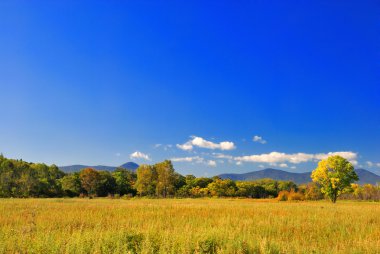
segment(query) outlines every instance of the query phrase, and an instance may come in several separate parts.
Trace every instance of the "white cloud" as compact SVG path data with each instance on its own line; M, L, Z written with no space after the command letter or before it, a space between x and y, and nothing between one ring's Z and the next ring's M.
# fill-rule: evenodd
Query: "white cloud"
M260 136L255 135L253 138L253 141L258 143L265 144L268 142L265 140Z
M296 169L298 167L294 166L289 167L292 169Z
M380 167L380 163L376 163L376 166L379 167Z
M365 163L369 166L367 167L373 167L374 165L374 163L370 161L368 161Z
M279 163L279 167L283 168L287 168L289 166L285 163L281 163L280 165Z
M270 164L279 163L288 163L297 164L306 162L317 161L321 160L333 155L339 155L349 160L352 164L357 165L357 153L351 152L332 152L325 154L323 153L315 154L299 153L289 154L277 152L270 152L272 153L247 156L235 157L235 161L251 162L264 163L272 163Z
M170 144L155 144L154 147L156 149L160 148L166 151L172 148L174 146Z
M243 164L242 163L241 161L237 161L236 164L237 165L239 166Z
M214 158L223 159L233 159L233 156L220 153L212 153L212 154Z
M148 155L138 151L135 152L130 155L131 160L132 159L137 159L150 160L149 156Z
M177 147L178 148L185 151L189 151L193 149L193 145L190 143L186 143L181 145L179 144L176 145Z
M198 156L193 156L195 157L183 157L171 158L170 160L173 162L193 162L200 163L204 162L204 159Z
M199 156L194 156L192 157L179 157L171 158L170 160L173 162L179 162L196 163L202 163L206 165L211 167L215 167L217 166L217 162L214 160L206 160L203 158Z
M210 141L208 141L200 137L192 136L190 140L187 142L183 144L177 144L177 147L182 150L189 151L193 149L194 147L198 147L202 148L216 150L214 149L225 150L232 150L236 148L233 142L225 141L219 143L215 143Z
M216 167L217 164L216 161L212 160L209 160L207 163L208 166L212 167Z

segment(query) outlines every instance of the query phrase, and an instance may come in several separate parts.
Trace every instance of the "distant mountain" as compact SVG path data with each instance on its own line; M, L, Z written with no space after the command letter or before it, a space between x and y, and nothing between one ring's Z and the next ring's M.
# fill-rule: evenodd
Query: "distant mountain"
M81 169L86 168L93 168L99 170L113 171L118 167L111 166L98 165L98 166L79 165L78 165L72 165L68 166L63 166L59 167L60 169L61 170L68 173L69 172L79 172ZM128 162L126 163L125 163L120 166L119 167L129 170L134 171L139 167L139 165L133 162Z
M120 166L119 167L134 171L139 167L139 165L133 162L128 162L124 164L123 164Z
M222 174L218 176L224 179L238 180L245 181L254 180L266 178L270 178L275 180L279 180L292 181L298 184L306 183L311 182L311 177L310 179L311 172L299 173L295 173L269 168L263 170L255 171L247 173L239 174ZM380 176L377 175L367 170L363 169L357 169L355 170L359 177L358 184L367 184L365 183L374 184L380 182Z
M270 178L276 180L281 180L292 181L299 184L302 183L306 183L311 181L310 177L310 173L295 173L269 168L263 170L255 171L247 173L239 174L223 174L218 176L222 178L222 179L226 179L237 180L245 181L261 179L266 178Z
M364 169L355 169L355 170L359 177L359 179L358 183L361 184L367 184L365 183L373 184L380 183L380 176L369 171Z

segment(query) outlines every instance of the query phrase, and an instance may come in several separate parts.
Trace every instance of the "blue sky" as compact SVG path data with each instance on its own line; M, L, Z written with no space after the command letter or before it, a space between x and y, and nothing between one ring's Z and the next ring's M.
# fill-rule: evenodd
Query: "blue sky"
M131 160L141 163L152 163L165 159L173 159L176 169L183 174L213 175L225 172L244 172L270 167L296 172L312 170L318 160L333 152L339 152L359 166L380 174L380 151L379 16L380 6L377 1L329 1L303 2L293 1L164 1L32 1L6 1L0 1L0 152L9 157L57 165L88 164L118 165Z

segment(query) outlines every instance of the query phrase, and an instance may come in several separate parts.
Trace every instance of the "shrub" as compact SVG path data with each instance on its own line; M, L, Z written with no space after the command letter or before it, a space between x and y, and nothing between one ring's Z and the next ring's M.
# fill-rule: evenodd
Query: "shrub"
M280 201L286 201L288 200L289 192L285 190L281 191L280 191L277 198L279 202Z

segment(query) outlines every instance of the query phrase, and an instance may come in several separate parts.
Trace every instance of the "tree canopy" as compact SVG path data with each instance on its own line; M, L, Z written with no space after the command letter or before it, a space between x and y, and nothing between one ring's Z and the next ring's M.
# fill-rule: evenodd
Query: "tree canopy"
M311 177L313 181L320 185L322 193L326 194L334 204L341 194L350 187L352 183L359 180L357 175L352 164L344 158L340 156L336 155L335 156L331 156L326 159L322 160L318 163L318 167L312 172Z

